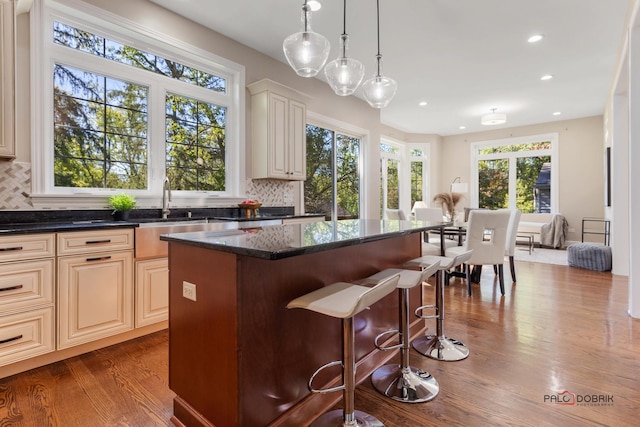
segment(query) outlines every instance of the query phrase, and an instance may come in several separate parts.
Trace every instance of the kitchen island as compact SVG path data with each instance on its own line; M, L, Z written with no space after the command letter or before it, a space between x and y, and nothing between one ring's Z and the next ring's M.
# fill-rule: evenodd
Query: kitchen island
M292 299L334 282L358 280L421 255L421 231L439 229L447 224L404 221L345 220L275 226L219 232L199 232L164 235L161 239L169 242L170 289L169 294L169 386L175 393L173 422L179 426L304 426L340 400L342 393L310 394L306 382L318 367L330 361L341 359L341 320L302 310L287 310L286 305ZM375 350L374 337L385 330L398 327L398 296L393 293L356 317L356 357L358 361L357 380L362 380L396 353ZM331 377L317 378L317 384L339 384L341 372L336 368ZM412 311L422 302L421 286L411 290ZM423 331L423 321L412 321L411 335Z

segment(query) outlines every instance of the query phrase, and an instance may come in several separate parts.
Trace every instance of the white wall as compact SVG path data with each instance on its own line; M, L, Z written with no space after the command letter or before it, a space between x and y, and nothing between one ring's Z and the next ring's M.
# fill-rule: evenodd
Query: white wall
M475 142L553 133L557 133L559 148L558 153L559 171L559 201L558 212L563 214L569 223L568 241L581 241L581 222L583 217L604 217L604 162L603 119L601 115L586 118L551 122L527 126L490 130L482 132L442 137L440 191L449 191L449 185L455 177L460 176L462 182L470 183L470 145ZM595 240L594 236L585 236L585 240Z

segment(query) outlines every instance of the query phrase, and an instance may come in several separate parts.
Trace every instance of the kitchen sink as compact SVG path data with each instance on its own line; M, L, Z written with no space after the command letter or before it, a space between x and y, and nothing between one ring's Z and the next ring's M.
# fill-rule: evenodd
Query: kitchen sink
M219 231L238 228L238 222L230 221L209 221L206 219L194 219L174 221L170 219L151 222L142 222L135 230L135 259L151 258L155 258L168 256L168 247L167 242L160 240L160 236L164 234L203 231Z

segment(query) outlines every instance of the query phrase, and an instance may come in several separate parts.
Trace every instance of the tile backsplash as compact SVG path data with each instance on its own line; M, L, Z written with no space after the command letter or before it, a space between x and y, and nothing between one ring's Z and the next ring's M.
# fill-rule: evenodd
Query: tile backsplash
M259 200L263 206L293 206L294 202L294 187L293 182L287 181L259 179L261 180L247 180L246 185L246 193L249 198Z
M31 163L13 162L0 162L0 209L12 210L29 209L33 208L30 197L31 187Z

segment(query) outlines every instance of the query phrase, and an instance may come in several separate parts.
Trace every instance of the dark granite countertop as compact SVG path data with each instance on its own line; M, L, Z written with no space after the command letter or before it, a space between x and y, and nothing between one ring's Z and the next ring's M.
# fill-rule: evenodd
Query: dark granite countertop
M438 229L451 223L434 223L417 221L377 220L348 220L315 222L296 224L278 225L240 230L192 232L171 234L161 236L161 240L179 243L236 254L273 260L360 244L372 241L434 229Z
M241 222L291 218L310 217L322 216L322 214L295 215L292 207L270 207L261 209L260 215L251 218L241 217L239 208L173 208L168 219L161 218L161 211L157 209L137 209L131 212L131 218L127 221L114 221L110 210L51 210L29 211L0 211L0 235L74 231L128 227L137 227L141 224L152 222L170 222L204 220L211 221L236 221Z

